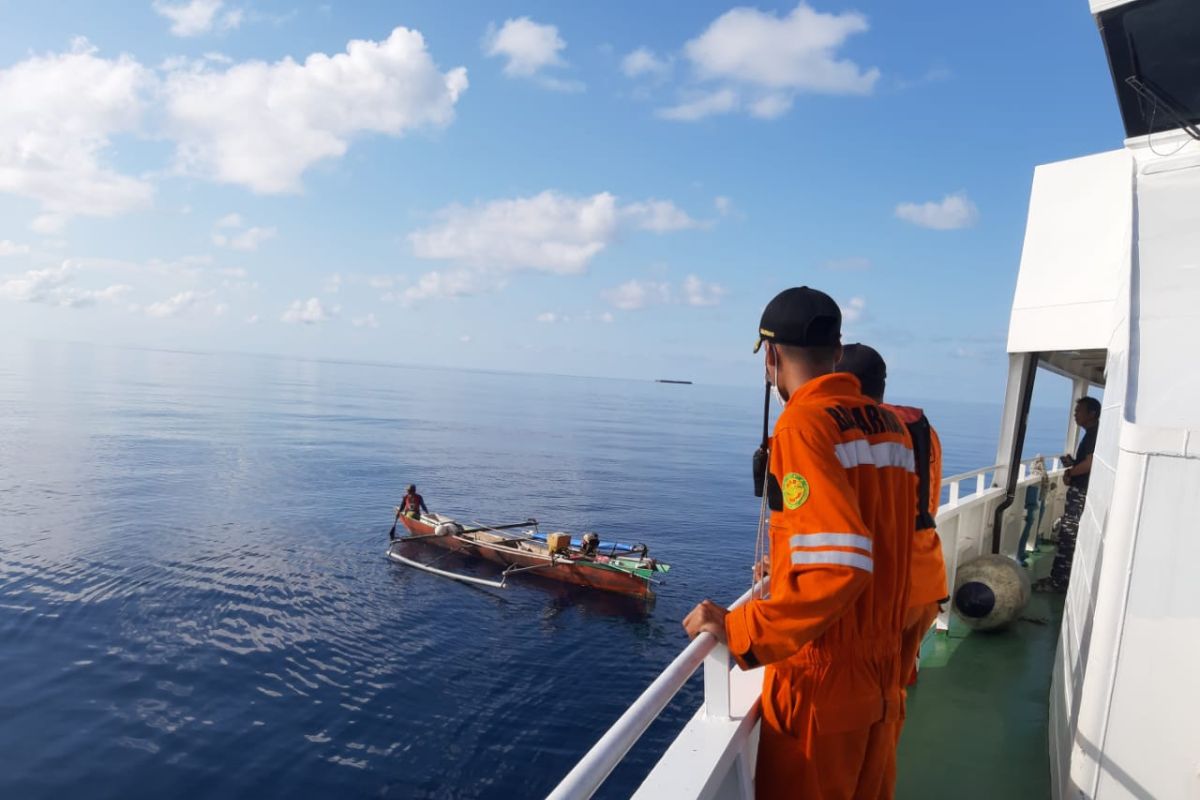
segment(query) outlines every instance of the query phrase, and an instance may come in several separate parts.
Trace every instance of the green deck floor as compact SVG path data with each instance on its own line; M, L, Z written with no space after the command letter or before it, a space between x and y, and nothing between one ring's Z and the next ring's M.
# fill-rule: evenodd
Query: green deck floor
M898 751L897 799L902 800L938 800L948 798L1043 800L1050 798L1047 726L1051 669L1063 606L1063 595L1035 593L1019 621L1007 630L995 633L972 633L955 619L948 634L934 634L923 645L918 684L910 689L907 718Z

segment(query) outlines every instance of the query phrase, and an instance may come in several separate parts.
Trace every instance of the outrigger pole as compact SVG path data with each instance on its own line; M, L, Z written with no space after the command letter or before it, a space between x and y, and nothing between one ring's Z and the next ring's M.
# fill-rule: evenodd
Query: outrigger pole
M444 577L493 588L505 588L505 580L494 581L442 570L407 558L392 550L388 550L388 557L403 564Z

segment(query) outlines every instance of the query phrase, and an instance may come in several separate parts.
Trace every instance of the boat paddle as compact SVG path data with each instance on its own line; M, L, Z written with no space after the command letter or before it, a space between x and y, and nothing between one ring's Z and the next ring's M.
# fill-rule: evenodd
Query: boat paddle
M393 524L390 529L388 534L389 540L395 540L395 533L399 517L401 513L401 508L397 506L396 515Z

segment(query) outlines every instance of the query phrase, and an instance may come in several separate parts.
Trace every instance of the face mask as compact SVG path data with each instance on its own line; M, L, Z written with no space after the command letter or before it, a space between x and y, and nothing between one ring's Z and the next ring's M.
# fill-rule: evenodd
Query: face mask
M771 392L773 397L780 407L786 406L786 401L778 387L778 355L776 352L776 363L774 369L774 375L771 381Z

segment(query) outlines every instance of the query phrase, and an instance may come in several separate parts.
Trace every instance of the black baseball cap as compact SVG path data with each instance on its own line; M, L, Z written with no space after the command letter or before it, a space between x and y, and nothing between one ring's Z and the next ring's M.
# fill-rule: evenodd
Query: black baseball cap
M859 379L863 394L869 397L879 398L884 395L886 380L886 363L880 354L872 347L859 343L844 345L842 357L835 367L836 371L852 374Z
M761 317L759 327L759 338L753 351L757 353L764 341L805 347L837 345L840 340L841 311L835 301L828 295L821 291L802 286L785 290L774 297L767 305Z

